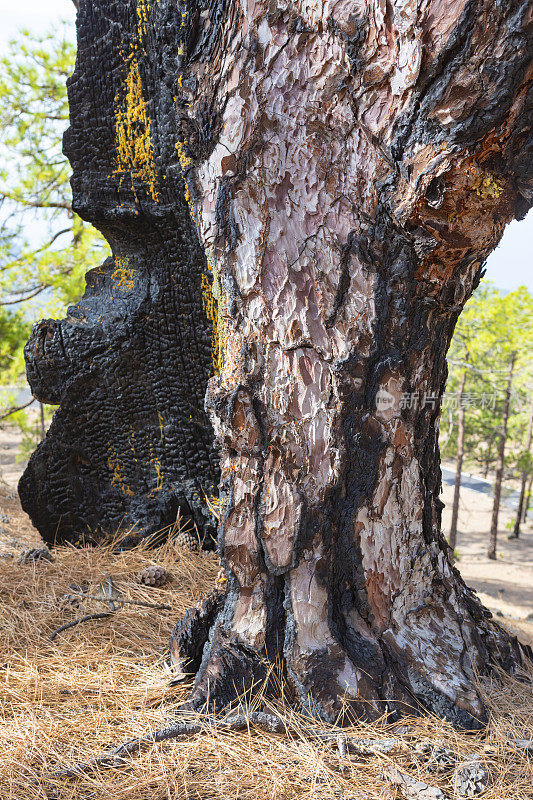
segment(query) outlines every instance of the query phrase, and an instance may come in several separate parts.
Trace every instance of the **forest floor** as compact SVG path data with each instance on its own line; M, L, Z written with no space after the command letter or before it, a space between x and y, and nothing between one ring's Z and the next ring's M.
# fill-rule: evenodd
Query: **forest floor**
M99 768L73 779L52 777L55 770L91 759L124 740L162 728L185 700L191 683L170 686L171 673L167 663L168 638L176 619L215 585L219 564L215 554L195 553L179 548L172 539L158 549L114 553L112 547L95 549L55 548L52 561L19 562L23 550L39 545L39 538L20 508L11 471L9 482L0 486L0 800L288 800L395 800L402 797L435 800L454 797L454 778L464 762L477 756L493 778L482 797L486 800L533 800L533 756L516 747L513 741L533 737L533 694L530 684L506 677L486 680L480 685L490 711L490 723L483 735L461 734L436 718L405 719L397 726L361 724L345 731L348 737L394 740L391 752L363 756L346 754L312 736L286 708L275 709L287 720L287 734L268 733L253 726L242 732L221 731L202 719L202 733L148 747L121 768ZM484 566L485 535L467 531L467 504L461 509L458 565L470 585L480 588L481 599L496 613L506 613L499 620L533 643L531 622L525 619L532 610L530 573L520 571L521 559L529 571L533 568L533 534L528 530L517 546L501 532L498 562ZM109 578L123 599L168 604L172 611L123 604L107 618L88 621L49 639L60 625L108 607L98 601L85 600L80 608L67 597L74 584L93 596L102 594ZM139 584L139 571L151 563L167 568L173 579L160 589ZM440 771L424 749L424 742L446 746L451 754L451 763ZM468 514L485 514L478 498ZM402 774L428 785L410 785Z

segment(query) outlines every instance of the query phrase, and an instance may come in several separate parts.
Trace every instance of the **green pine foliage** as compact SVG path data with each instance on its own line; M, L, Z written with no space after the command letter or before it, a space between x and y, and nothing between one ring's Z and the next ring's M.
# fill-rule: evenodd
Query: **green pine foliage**
M533 298L524 286L511 293L500 292L487 282L482 282L460 316L448 355L449 374L440 427L441 452L444 459L453 460L457 452L457 413L458 391L462 374L467 372L462 401L465 409L465 469L490 477L496 461L507 379L512 353L516 356L506 452L506 478L518 477L524 464L532 460L524 450L530 411L530 398L533 385L533 367L531 359L533 340Z
M108 247L102 236L73 212L70 183L70 166L62 151L62 136L68 125L68 104L66 82L74 67L76 49L64 24L48 34L38 37L25 30L9 44L7 51L0 59L0 385L24 382L23 348L33 321L45 317L63 317L69 303L77 301L83 293L85 272L102 262L108 256ZM25 426L28 421L18 414L16 419ZM0 398L0 417L6 403Z

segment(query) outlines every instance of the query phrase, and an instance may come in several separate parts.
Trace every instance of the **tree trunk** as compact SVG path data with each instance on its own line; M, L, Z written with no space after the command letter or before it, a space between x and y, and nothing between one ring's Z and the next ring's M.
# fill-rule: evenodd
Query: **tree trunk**
M214 277L218 304L222 370L209 384L207 401L221 448L221 550L229 581L228 599L211 632L190 702L220 706L267 673L265 663L281 659L303 706L328 719L337 717L343 696L354 713L377 716L384 710L420 704L465 726L475 726L485 715L472 675L492 661L509 665L520 660L510 637L491 624L452 566L441 532L440 472L437 433L440 401L446 378L445 355L459 312L479 280L482 263L501 236L505 223L528 208L532 184L521 157L531 113L528 89L532 69L525 31L529 4L368 2L325 5L247 3L246 10L230 0L213 8L182 3L180 82L183 119L179 148L200 233ZM207 109L211 110L208 146L191 137Z
M458 516L459 510L460 491L464 449L465 417L465 410L463 402L463 394L466 377L466 368L462 375L458 392L458 431L457 446L456 469L452 510L452 515L449 538L449 543L452 554L455 550L456 546Z
M84 2L78 14L78 54L75 72L69 82L71 125L65 136L65 150L72 164L73 207L79 215L99 228L109 241L113 254L101 267L88 273L85 295L61 321L46 320L35 326L26 349L28 380L37 399L60 405L45 440L33 455L19 487L22 504L46 542L98 543L117 533L131 533L122 544L128 545L173 523L179 510L183 520L192 520L214 547L215 522L205 499L218 492L219 473L212 428L203 406L206 386L213 369L211 346L213 329L204 307L209 302L210 280L205 257L187 204L175 146L177 122L172 98L174 75L160 79L160 57L172 64L179 44L164 39L166 13L161 7L160 28L146 32L141 2L138 15L135 3ZM148 36L155 58L149 59L145 53Z
M527 495L525 503L523 510L523 518L522 520L524 524L527 521L528 513L531 501L531 497L533 484L533 474L529 480Z
M192 659L198 671L190 705L220 708L266 679L277 662L304 710L332 721L342 711L367 717L424 707L468 729L482 724L486 716L473 676L493 663L511 671L525 653L513 637L497 626L453 568L441 529L438 419L447 370L445 356L457 317L480 277L482 264L512 217L525 214L533 194L533 178L524 155L532 118L528 92L533 71L526 30L529 3L370 1L331 4L146 0L82 0L79 15L80 60L72 86L74 127L68 138L78 208L96 217L118 252L148 253L172 240L175 214L184 225L178 193L151 195L137 184L124 209L119 201L129 187L102 177L113 173L116 144L105 109L99 112L89 150L76 144L96 113L90 99L113 96L115 89L102 91L103 75L142 75L165 176L173 175L171 152L179 158L186 197L207 257L217 308L215 360L220 368L209 383L206 401L221 451L220 548L228 579L228 594L221 611L217 599L189 618L206 649ZM109 160L96 173L92 164L94 143L104 137ZM160 354L164 364L181 355L171 330L171 355ZM176 122L170 123L170 95L175 98ZM197 281L190 275L191 301L197 296ZM176 258L166 258L171 274L178 269ZM148 217L143 226L131 209Z
M495 479L493 509L492 513L489 546L487 555L489 559L495 560L497 543L498 521L501 497L501 492L505 462L505 449L507 437L507 429L509 414L512 383L516 354L513 353L510 360L507 385L498 446L498 458Z
M512 537L508 538L519 538L521 524L526 496L526 488L530 470L527 468L522 471L520 493L513 533ZM533 436L533 401L532 403L529 418L528 429L526 439L526 446L525 451L528 456L530 455ZM524 515L524 522L525 520L525 513Z

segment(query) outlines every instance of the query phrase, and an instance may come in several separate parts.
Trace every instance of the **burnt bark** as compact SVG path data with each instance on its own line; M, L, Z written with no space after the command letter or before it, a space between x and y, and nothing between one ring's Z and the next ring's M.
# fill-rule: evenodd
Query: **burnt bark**
M204 305L209 301L209 271L187 203L175 141L178 122L173 99L180 21L167 3L153 3L148 17L148 2L84 1L78 13L78 53L75 71L68 83L71 123L63 144L72 166L73 210L100 229L111 245L113 256L86 276L87 291L62 320L46 320L35 326L26 349L27 372L32 391L40 401L60 405L45 440L34 453L18 487L22 504L46 542L99 543L118 532L132 532L124 541L125 546L174 522L178 513L197 524L202 536L213 544L216 524L205 499L217 493L219 473L211 425L204 409L205 389L213 369L211 341L214 333Z
M495 664L512 671L526 655L516 639L496 625L454 569L441 527L438 421L447 372L446 353L459 312L479 281L483 263L511 218L525 214L533 197L533 165L527 158L532 120L531 3L461 0L332 2L327 4L165 0L82 1L78 30L89 74L128 74L128 53L135 52L148 90L147 105L154 128L154 145L168 153L165 182L177 170L173 193L158 202L142 184L141 219L114 203L111 210L94 189L91 154L74 149L74 132L68 140L78 207L128 253L148 252L173 240L172 219L195 220L216 302L215 373L205 397L221 453L219 544L228 580L228 594L206 637L206 624L198 625L198 642L204 645L190 705L219 709L268 679L277 662L304 710L331 721L341 713L370 717L426 708L465 728L479 727L487 716L473 676ZM73 120L80 129L89 124L81 98L102 100L102 78L85 85L78 65ZM114 134L108 133L105 175L113 174ZM192 303L199 295L198 276L186 261ZM124 341L134 357L139 345L125 333ZM171 275L182 261L165 259ZM103 131L110 124L106 113L98 115ZM105 198L128 189L119 182ZM186 240L197 242L189 225ZM199 650L188 659L198 665Z

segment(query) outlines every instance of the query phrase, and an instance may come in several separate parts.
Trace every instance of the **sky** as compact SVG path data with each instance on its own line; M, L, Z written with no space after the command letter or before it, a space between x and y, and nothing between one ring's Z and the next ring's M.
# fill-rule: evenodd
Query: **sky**
M492 280L498 288L511 291L524 284L533 292L533 209L525 220L509 224L499 245L489 258L486 265L486 277ZM4 50L7 42L23 26L40 33L47 31L62 18L72 23L74 36L75 9L72 0L0 0L0 51Z

